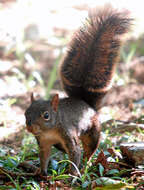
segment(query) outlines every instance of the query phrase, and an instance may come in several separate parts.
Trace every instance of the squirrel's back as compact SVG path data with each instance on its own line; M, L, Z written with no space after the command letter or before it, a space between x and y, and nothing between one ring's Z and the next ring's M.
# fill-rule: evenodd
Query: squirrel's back
M121 44L121 39L122 35L128 32L130 28L132 19L129 18L127 11L123 11L119 12L110 6L106 6L102 9L98 10L94 9L90 11L89 16L84 26L79 29L72 40L69 50L62 63L60 69L60 73L62 84L64 89L70 97L77 97L85 101L91 106L95 108L99 108L103 97L107 93L111 86L112 78L114 73L117 60Z

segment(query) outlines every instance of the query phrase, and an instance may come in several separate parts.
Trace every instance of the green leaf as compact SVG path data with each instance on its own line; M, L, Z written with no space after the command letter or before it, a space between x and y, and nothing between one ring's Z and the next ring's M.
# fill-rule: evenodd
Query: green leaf
M114 180L110 178L106 177L101 177L95 180L96 184L100 186L103 185L102 189L101 187L97 187L93 189L96 190L102 190L100 189L107 190L115 190L113 189L117 190L120 190L124 188L124 187L129 189L133 189L135 187L131 185L127 185L127 184L122 182L118 180Z
M118 183L120 184L114 184L101 187L97 187L92 190L123 190L130 189L134 190L134 186L130 185L127 185L123 183Z
M30 190L40 190L40 187L38 183L34 181L28 181L26 185L27 188L25 189L29 189L30 187Z
M99 172L101 177L102 177L104 172L104 168L101 163L98 164L99 168Z
M52 173L53 175L57 175L57 171L56 171L52 169Z
M120 183L120 181L116 180L106 177L101 177L95 180L98 185L108 185Z
M110 170L105 174L109 175L118 174L119 172L120 171L116 169L112 169Z
M71 176L64 174L62 175L57 176L56 175L55 180L66 179L70 178Z
M89 181L85 181L82 185L82 189L83 188L89 187L87 186L91 183Z
M60 163L67 162L72 164L75 168L80 178L82 178L82 176L78 168L75 163L69 160L64 160L57 162Z

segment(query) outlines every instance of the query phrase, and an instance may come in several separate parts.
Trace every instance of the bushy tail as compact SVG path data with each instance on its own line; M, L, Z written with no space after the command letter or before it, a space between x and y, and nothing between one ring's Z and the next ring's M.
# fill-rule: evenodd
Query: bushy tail
M84 26L79 29L76 33L70 45L70 48L61 66L60 70L60 74L62 82L63 87L69 96L73 96L84 100L90 105L95 108L99 108L102 99L107 92L110 88L112 79L114 73L117 60L118 57L122 39L121 40L122 35L128 32L130 28L132 20L128 16L127 11L118 12L110 6L106 6L102 9L97 10L95 9L91 10Z

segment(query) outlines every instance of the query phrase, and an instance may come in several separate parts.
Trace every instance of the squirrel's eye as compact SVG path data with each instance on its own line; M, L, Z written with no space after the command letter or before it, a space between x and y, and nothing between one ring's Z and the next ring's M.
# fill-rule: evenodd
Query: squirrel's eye
M48 111L46 111L45 113L44 111L43 117L45 120L49 120L50 117Z

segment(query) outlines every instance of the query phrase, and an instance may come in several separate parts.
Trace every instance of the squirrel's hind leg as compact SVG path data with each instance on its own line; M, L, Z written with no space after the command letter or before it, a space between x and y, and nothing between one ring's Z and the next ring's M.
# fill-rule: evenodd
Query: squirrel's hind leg
M84 151L83 159L85 162L86 157L88 161L89 161L95 152L99 144L100 138L100 133L101 129L100 124L98 120L98 116L96 114L92 119L92 125L81 137L81 139Z

